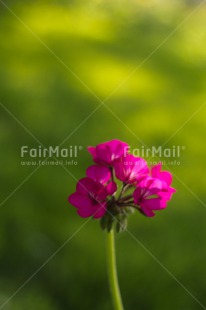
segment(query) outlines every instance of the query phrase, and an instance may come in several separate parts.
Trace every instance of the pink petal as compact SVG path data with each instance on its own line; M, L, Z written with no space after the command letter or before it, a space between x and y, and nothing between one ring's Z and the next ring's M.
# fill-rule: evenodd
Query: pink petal
M88 208L90 207L86 208L79 208L77 212L82 218L86 218L92 216L94 211L93 212L93 208L92 207Z
M153 210L159 210L164 208L162 202L161 198L157 197L159 198L151 198L145 199L142 201L142 205L148 209Z
M84 195L82 195L76 192L76 193L71 194L68 199L69 203L76 207L77 208L84 207L86 208L91 206L91 199L88 199L90 198Z
M166 200L170 200L172 196L172 194L176 192L177 191L173 188L171 187L166 188L168 189L159 192L158 195L164 199Z
M166 171L162 171L161 174L161 178L169 185L171 185L172 181L172 174L171 173Z
M104 216L106 212L106 203L104 203L100 205L97 205L97 210L95 212L93 217L96 219L100 218Z
M114 164L115 173L116 177L117 178L122 181L124 182L126 177L125 176L124 164L122 162L118 161L117 160Z
M134 194L133 192L134 202L135 204L139 204L140 199L142 194L141 188L139 187L137 187L134 192Z
M156 213L152 212L152 210L145 208L147 207L141 206L139 207L141 207L141 211L148 217L152 217L156 215L154 214Z
M93 165L89 167L88 167L86 171L86 173L87 177L88 177L103 184L107 183L110 179L111 177L111 173L110 169L105 166L101 166Z
M147 165L147 163L144 159L140 158L137 158L134 164L134 169L133 169L136 173L137 174L149 174L149 169Z
M158 179L149 177L145 177L139 184L138 182L138 187L142 188L142 192L143 190L144 192L143 196L146 197L151 196L156 194L162 190L164 185L165 185L164 181L162 181Z
M112 195L117 189L117 184L115 182L111 182L107 184L109 185L106 186L106 190L108 195Z
M133 156L132 154L128 154L120 160L116 161L114 164L115 174L118 179L124 182L129 183L133 183L137 180L143 178L143 175L147 175L149 173L149 169L145 160L141 158Z
M172 182L172 174L170 172L166 171L160 171L162 166L163 165L159 164L155 166L153 166L151 171L152 177L157 178L158 178L165 181L168 184L166 185L170 185Z
M118 155L121 156L124 154L124 149L126 152L126 149L128 154L128 144L119 140L115 139L114 140L108 141L98 145L99 146L109 147L107 148L110 149L111 153L115 153L118 157Z
M158 164L152 167L151 171L152 175L152 177L156 178L154 177L158 177L159 174L162 167L162 166L161 162L160 164Z
M105 187L101 189L98 193L96 197L96 199L98 202L102 202L101 201L106 199L108 195L108 193L106 189L106 187Z
M159 191L160 191L167 186L164 181L154 178L149 177L145 177L138 185L139 187L144 188L147 192L148 193L147 196L150 196L155 194Z
M96 148L92 146L88 146L90 147L87 147L88 152L92 155L93 159L97 158L96 157Z
M118 158L122 157L124 154L125 156L127 152L128 154L128 144L118 140L114 140L112 141L111 142L111 149L113 153L115 153L116 156L114 157Z
M102 163L100 164L105 164L110 165L112 162L112 153L108 145L104 143L104 144L97 145L96 149L97 159L98 157L98 162Z
M93 159L96 163L104 165L112 165L114 161L115 160L123 156L124 156L125 153L128 153L128 145L125 143L118 140L113 140L111 141L105 142L100 144L95 147L97 148L91 147L89 147L88 150L92 155L93 157Z
M91 192L95 192L97 188L97 183L96 185L95 181L90 178L86 177L87 178L80 179L77 184L76 189L77 192L84 195L88 195Z

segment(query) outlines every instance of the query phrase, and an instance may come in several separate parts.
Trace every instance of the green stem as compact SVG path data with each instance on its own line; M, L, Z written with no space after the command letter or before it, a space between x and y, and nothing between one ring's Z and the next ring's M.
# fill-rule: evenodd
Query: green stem
M111 230L108 234L107 232L107 255L108 271L109 281L111 293L113 301L114 309L117 310L123 310L123 306L120 292L117 274L116 264L115 245L114 235L114 231L112 228Z
M121 198L120 201L123 202L127 200L128 200L134 196L130 194L131 195L128 195L124 197Z
M126 185L127 184L123 183L120 194L119 195L118 200L123 196L121 195L125 192L124 191Z

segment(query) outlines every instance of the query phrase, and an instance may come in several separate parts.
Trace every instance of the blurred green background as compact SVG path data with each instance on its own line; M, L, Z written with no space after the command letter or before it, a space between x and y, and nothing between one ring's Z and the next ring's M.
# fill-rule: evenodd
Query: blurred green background
M150 147L166 143L164 147L185 146L179 165L167 163L167 168L174 173L173 186L178 190L167 209L157 214L155 218L146 218L136 213L130 218L128 230L137 240L126 232L118 235L116 244L119 278L125 309L157 310L183 310L206 309L206 211L205 196L206 106L206 6L198 1L135 0L47 1L8 1L5 6L0 2L0 82L1 88L0 103L0 163L1 167L0 216L0 309L11 310L62 310L112 309L106 274L105 235L100 229L98 221L92 220L87 223L76 215L76 209L67 203L67 196L75 190L75 180L84 176L86 167L92 163L85 147L116 138L129 143L132 148L141 147L143 142ZM65 140L62 147L66 148L75 145L84 147L79 153L77 165L39 167L21 165L20 149L22 145L38 148L38 139L45 147L59 145ZM147 252L150 251L160 264ZM106 98L105 104L99 105Z

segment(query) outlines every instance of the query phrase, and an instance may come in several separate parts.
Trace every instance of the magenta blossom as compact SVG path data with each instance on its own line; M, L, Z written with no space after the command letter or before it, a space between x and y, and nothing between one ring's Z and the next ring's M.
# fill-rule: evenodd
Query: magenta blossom
M162 194L160 193L158 194L167 200L170 200L172 196L173 193L177 191L176 190L170 186L172 182L172 174L170 172L166 171L161 171L162 165L163 164L159 164L157 165L152 167L151 172L152 177L157 178L161 180L167 184L167 191Z
M127 183L131 184L141 180L146 176L149 174L149 169L145 160L139 157L135 157L134 155L128 154L126 156L119 160L114 163L115 174L118 179L125 183Z
M151 173L152 177L146 177L143 181L139 183L133 195L134 197L134 203L140 207L140 209L146 216L151 217L155 215L154 210L160 210L166 208L168 202L171 198L172 194L177 191L174 188L170 187L172 180L172 176L169 172L165 171L161 171L161 164L158 164L151 169Z
M116 185L114 182L110 182L107 186L103 186L102 184L91 179L87 177L80 180L77 184L76 188L76 192L69 196L68 201L78 209L77 213L84 218L92 216L96 219L100 218L105 215L106 211L106 207L107 202L106 200L108 196L113 194L116 190Z
M134 192L133 195L134 199L134 203L140 207L140 211L142 211L146 216L151 217L155 215L156 214L152 211L155 210L159 210L164 208L165 207L162 203L161 197L158 196L158 193L163 190L163 185L161 181L160 180L149 177L148 177L141 181L138 185L138 186Z
M91 216L96 219L101 218L101 227L110 231L115 221L116 223L116 228L118 232L124 230L126 226L127 217L132 210L137 210L149 217L154 217L155 211L165 209L169 200L176 191L171 185L172 181L172 176L170 172L166 171L161 171L163 165L159 164L149 169L147 163L144 159L128 153L129 148L126 143L118 140L113 140L98 145L95 147L88 147L88 151L92 156L95 164L87 168L86 173L86 177L82 179L77 183L76 192L70 195L68 199L71 204L76 207L79 215L84 218ZM118 192L117 183L120 187Z
M112 166L115 161L116 160L123 157L124 156L128 153L128 144L120 141L118 140L114 140L106 142L100 144L95 147L88 147L88 152L92 155L94 162L101 165Z

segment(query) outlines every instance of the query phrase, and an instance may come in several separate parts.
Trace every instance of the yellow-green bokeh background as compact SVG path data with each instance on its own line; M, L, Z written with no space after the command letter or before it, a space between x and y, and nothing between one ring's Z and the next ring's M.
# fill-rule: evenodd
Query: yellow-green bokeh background
M112 309L107 281L105 251L105 234L100 230L98 221L92 220L79 230L86 220L77 217L75 209L67 203L67 197L75 188L75 181L71 174L77 179L83 177L87 166L91 164L91 159L85 147L116 138L128 142L132 148L141 147L141 140L150 147L164 144L169 139L165 147L176 145L185 146L185 150L180 158L181 164L167 167L174 173L174 187L178 190L167 209L157 214L155 218L149 219L136 213L130 219L128 229L136 241L126 232L117 236L118 269L121 289L126 310L193 310L206 308L206 212L205 197L206 105L206 5L199 7L200 1L123 0L61 1L6 1L8 8L0 3L0 83L1 87L0 126L1 203L0 214L0 309L11 310L85 310L89 309L104 310ZM38 143L32 135L45 146L58 145L69 136L62 147L81 144L84 148L78 159L78 165L67 167L71 175L60 166L40 168L32 174L36 167L32 166L26 167L21 165L20 149L22 145L38 147ZM7 299L71 236L70 241L6 304ZM114 94L88 118L95 108L115 90Z

